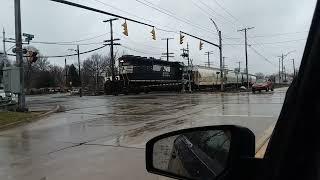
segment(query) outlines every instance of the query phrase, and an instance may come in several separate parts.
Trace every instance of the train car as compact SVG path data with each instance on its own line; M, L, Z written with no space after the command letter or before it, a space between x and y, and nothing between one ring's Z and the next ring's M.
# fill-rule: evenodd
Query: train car
M119 73L120 81L119 79L120 86L117 88L126 93L134 92L136 93L143 92L141 91L148 92L154 90L174 90L181 86L182 81L183 69L183 64L179 62L170 62L157 59L137 56L128 55L124 55L118 59L119 61Z
M228 86L234 86L240 83L239 78L237 79L238 76L234 71L230 70L225 70L224 73L225 81L225 85Z
M241 84L245 86L246 84L247 86L247 78L246 73L241 73ZM251 87L256 81L256 76L252 74L248 74L249 76L249 83Z
M192 69L192 81L193 89L198 89L213 88L218 85L220 85L220 71L218 68L208 67L198 65L194 65Z

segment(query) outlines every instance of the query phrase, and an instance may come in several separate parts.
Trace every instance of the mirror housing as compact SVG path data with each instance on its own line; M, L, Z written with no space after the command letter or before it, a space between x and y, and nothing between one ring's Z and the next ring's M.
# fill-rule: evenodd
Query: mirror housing
M176 179L189 179L193 180L204 179L240 179L248 174L244 167L240 167L245 164L250 164L255 154L255 137L252 131L247 128L233 125L223 125L219 126L210 126L185 129L167 133L153 138L146 143L146 168L148 172ZM189 139L185 136L190 137L190 133L197 134L203 134L203 132L222 132L228 134L229 140L228 147L227 158L217 158L220 159L227 159L223 163L223 169L218 171L214 174L213 178L207 175L215 168L209 168L210 164L215 164L208 161L215 161L210 158L206 158L201 148L196 147L200 147L191 143L187 139L184 147L188 151L188 155L184 150L185 155L180 157L187 158L182 164L180 159L180 169L184 169L181 164L187 166L189 162L189 169L194 164L190 164L190 157L194 156L200 159L192 171L196 171L200 174L206 174L201 177L197 177L176 173L172 170L155 167L155 161L159 161L157 157L154 157L154 153L163 151L165 150L159 148L158 144L167 139L170 139L171 147L171 153L164 152L169 158L175 158L177 153L182 146L179 145L178 151L176 147L178 142L181 142L181 138ZM168 164L173 160L169 159ZM195 162L194 158L191 162ZM172 163L168 167L172 167ZM188 173L189 174L195 173L193 172ZM220 154L215 156L221 156ZM208 167L206 169L202 167ZM204 164L204 166L200 166Z

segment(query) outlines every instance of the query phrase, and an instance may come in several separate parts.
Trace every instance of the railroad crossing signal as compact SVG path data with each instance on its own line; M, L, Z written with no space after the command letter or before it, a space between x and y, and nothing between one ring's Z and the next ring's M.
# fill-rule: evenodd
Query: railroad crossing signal
M180 44L183 44L183 40L185 36L183 36L180 32Z
M202 40L201 42L200 40L199 49L200 50L202 50L203 46Z
M153 26L153 28L151 32L153 41L154 40L156 40L156 36L155 31Z
M126 19L125 22L122 24L123 28L123 34L127 36L128 36L128 29Z

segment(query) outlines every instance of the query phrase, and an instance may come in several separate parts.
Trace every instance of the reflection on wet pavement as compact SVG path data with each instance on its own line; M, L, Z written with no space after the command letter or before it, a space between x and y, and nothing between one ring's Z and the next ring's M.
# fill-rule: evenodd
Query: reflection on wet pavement
M43 96L32 96L27 98L31 110L40 110L49 109L58 104L62 105L66 111L54 114L39 121L12 129L0 132L0 179L18 179L37 180L42 178L49 179L80 179L155 179L159 177L147 173L144 164L144 147L147 140L157 135L174 130L199 126L227 124L234 124L248 127L255 133L257 138L277 119L284 99L286 89L278 89L274 92L257 94L245 93L206 93L184 94L165 93L161 94L147 94L123 96L76 97L66 96L62 94Z

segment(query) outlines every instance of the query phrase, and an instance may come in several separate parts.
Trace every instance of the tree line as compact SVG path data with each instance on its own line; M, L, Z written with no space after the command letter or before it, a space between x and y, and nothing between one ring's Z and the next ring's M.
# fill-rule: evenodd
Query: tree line
M37 51L40 56L36 62L31 64L25 57L24 60L24 75L25 87L27 92L33 89L47 88L52 87L58 87L61 89L69 89L73 87L79 87L81 86L78 68L78 64L69 64L64 67L63 66L53 65L50 62L45 56L41 56L40 52L35 48L30 46L26 49ZM112 73L111 72L109 67L110 65L110 56L106 56L96 53L95 53L81 62L81 77L83 85L85 91L90 91L96 93L102 90L103 86L104 78ZM0 54L0 85L1 83L3 73L2 69L6 66L10 66L13 63L8 60L8 58Z

